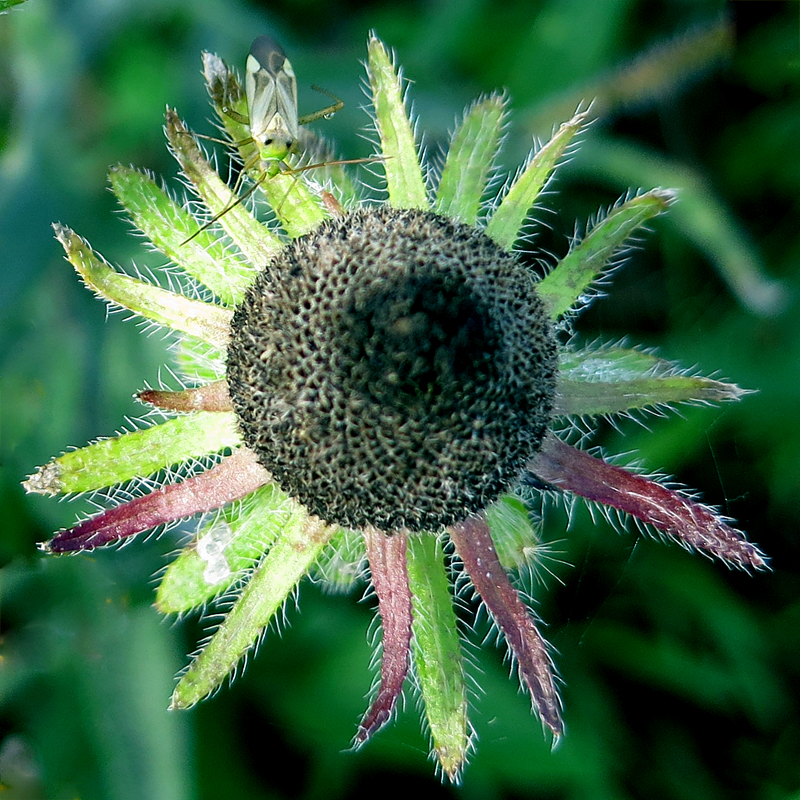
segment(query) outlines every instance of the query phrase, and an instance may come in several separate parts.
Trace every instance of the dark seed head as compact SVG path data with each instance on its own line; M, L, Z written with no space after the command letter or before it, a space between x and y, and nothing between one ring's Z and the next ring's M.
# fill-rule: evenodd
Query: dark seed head
M551 416L555 388L556 348L544 309L528 270L480 231L427 212L382 208L357 211L324 223L316 232L293 242L259 275L234 315L228 357L228 382L243 439L284 490L325 521L356 529L369 524L384 530L437 531L485 507L516 482L526 460L539 450Z

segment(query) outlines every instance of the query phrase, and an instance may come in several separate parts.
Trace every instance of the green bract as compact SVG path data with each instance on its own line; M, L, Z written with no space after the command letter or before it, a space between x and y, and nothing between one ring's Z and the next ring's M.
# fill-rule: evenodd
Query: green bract
M56 235L83 281L104 300L177 333L179 366L188 385L178 391L144 390L138 397L163 412L165 421L56 457L26 481L27 490L49 495L95 491L178 467L184 476L58 533L43 548L54 553L88 550L181 518L201 514L196 535L164 573L157 591L157 608L167 614L205 608L222 594L236 596L219 627L179 680L171 706L185 709L207 696L231 675L306 574L343 591L368 576L377 597L383 632L380 683L355 739L363 744L392 716L409 670L414 670L435 758L446 776L457 781L472 745L463 655L453 586L472 587L505 639L535 711L555 739L564 733L550 653L531 612L506 573L527 567L540 542L517 488L524 483L558 497L567 492L626 513L679 543L746 570L766 566L760 552L714 511L688 497L566 444L553 431L573 417L591 418L687 402L735 400L743 394L735 385L688 374L652 354L621 345L562 345L571 316L591 299L593 288L631 236L674 201L672 192L660 188L625 198L594 222L583 238L539 281L511 250L558 163L589 118L580 111L534 153L496 198L490 181L504 123L505 99L494 95L472 105L455 131L435 191L431 191L403 99L404 88L385 46L373 37L368 44L369 82L386 203L359 201L352 182L339 165L298 171L302 164L326 160L308 140L302 160L288 154L289 167L265 179L247 129L246 100L235 76L217 56L204 54L205 76L219 118L260 186L253 195L270 203L272 221L263 224L218 176L174 110L167 113L167 137L182 169L214 223L207 227L143 173L119 166L111 171L112 188L139 228L186 276L187 295L117 272L72 231L57 224ZM362 451L379 466L383 494L341 517L334 473L325 503L307 504L331 519L315 518L286 488L313 499L299 466L323 437L337 457L317 469L317 483L325 483L325 470L355 469L341 486L357 486ZM270 407L269 437L278 437L282 482L272 478L257 418L244 424L243 408ZM377 219L391 221L377 250L388 252L390 266L368 263L360 233ZM248 327L262 324L269 317L299 354L288 366L272 352L273 333L254 340ZM267 403L288 373L293 406ZM522 356L535 360L522 400L517 392ZM493 441L505 442L514 458L489 458ZM322 264L329 238L342 243L331 263ZM377 520L402 520L391 531L372 524ZM538 393L529 430L525 404ZM517 331L529 312L535 330ZM436 256L427 245L428 230L435 230ZM247 370L240 369L240 349L250 353ZM299 274L313 290L295 288ZM434 513L416 513L430 500ZM372 413L373 427L357 428Z

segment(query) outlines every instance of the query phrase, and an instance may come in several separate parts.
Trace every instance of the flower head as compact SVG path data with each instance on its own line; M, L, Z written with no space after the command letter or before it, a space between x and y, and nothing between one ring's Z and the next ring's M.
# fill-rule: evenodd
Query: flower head
M469 108L454 135L434 192L429 191L402 96L402 85L381 42L370 40L368 66L386 202L362 202L340 166L264 165L247 133L245 100L235 75L215 56L205 54L206 79L221 120L278 220L263 225L215 173L174 111L167 112L167 136L186 176L211 214L213 225L200 225L145 174L119 166L110 173L113 189L140 229L182 270L178 287L165 288L111 269L72 231L56 225L57 236L84 281L102 297L178 334L177 359L186 384L178 390L143 390L138 397L162 417L156 424L58 456L26 481L27 490L47 494L99 491L183 464L181 476L59 532L44 547L53 554L89 550L164 524L202 513L197 535L164 573L156 603L163 612L180 613L199 607L227 592L236 598L220 625L177 684L172 706L183 709L204 698L233 672L301 580L309 574L347 588L367 570L383 626L380 684L355 736L363 744L390 718L412 667L437 760L448 777L457 780L471 745L464 669L452 585L471 585L503 636L538 715L556 739L564 730L551 656L532 612L508 578L538 538L531 520L509 527L506 514L521 511L517 494L523 484L558 497L569 493L629 515L659 533L744 570L766 567L760 551L711 509L672 489L567 444L558 431L568 429L570 418L620 414L679 402L735 400L742 392L734 385L687 374L650 353L617 345L579 347L568 337L570 321L631 234L673 202L672 192L657 189L620 200L541 280L512 248L531 209L587 115L579 112L528 160L497 197L486 198L503 124L504 98L489 96ZM313 161L314 142L306 137L305 154Z
M323 223L315 232L292 242L256 279L232 319L226 378L244 442L282 487L318 517L354 530L371 525L385 531L437 532L485 508L517 482L527 460L539 450L552 413L555 391L556 347L547 315L528 270L479 230L426 211L383 207L358 210Z

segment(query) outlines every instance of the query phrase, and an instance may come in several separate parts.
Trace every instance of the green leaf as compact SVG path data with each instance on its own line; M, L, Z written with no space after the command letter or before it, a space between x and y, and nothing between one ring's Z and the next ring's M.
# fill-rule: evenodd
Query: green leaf
M489 221L486 232L496 243L507 250L511 248L519 236L522 226L545 185L574 136L587 121L589 117L588 112L578 112L567 122L562 124L559 129L547 143L533 155L526 167L517 176Z
M316 520L303 519L298 515L282 533L253 575L239 598L202 651L192 663L178 684L172 698L171 708L182 709L191 707L215 690L235 668L238 663L257 642L267 626L324 548L337 529Z
M148 428L97 441L85 447L68 452L48 462L26 481L25 487L28 491L42 494L75 493L92 491L128 481L138 476L148 476L162 468L240 445L241 441L232 413L195 412L176 417Z
M380 138L390 206L397 208L413 208L427 210L430 206L418 156L412 127L403 100L403 88L399 77L383 44L378 39L371 37L368 44L368 70L377 129Z
M670 190L655 189L619 204L595 224L582 240L574 246L549 274L537 284L538 294L547 302L552 318L558 318L579 302L592 283L600 276L615 254L636 230L654 217L664 212L674 202L675 196Z
M407 566L413 606L413 648L414 666L420 687L435 754L445 773L451 781L457 781L469 751L471 736L463 661L456 616L441 542L436 536L424 534L409 537Z
M682 374L676 366L651 354L616 346L576 351L566 351L561 354L556 415L589 415L610 414L680 402L719 402L739 399L746 392L736 385L704 377Z
M502 131L505 101L500 95L494 95L474 104L467 112L461 124L453 136L437 192L435 211L464 223L474 225L477 219L481 201L487 185L488 176L498 149Z

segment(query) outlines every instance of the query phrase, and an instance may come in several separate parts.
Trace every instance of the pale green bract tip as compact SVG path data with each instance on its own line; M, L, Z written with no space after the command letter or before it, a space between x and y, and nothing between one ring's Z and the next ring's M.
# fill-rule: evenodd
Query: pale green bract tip
M505 99L498 95L493 95L474 104L466 113L463 120L453 135L437 190L435 210L439 213L470 225L476 224L496 154L500 145L505 109Z
M29 491L47 494L89 492L124 483L138 477L150 475L161 469L240 445L241 441L232 413L195 412L175 417L155 425L98 441L79 449L69 451L54 459L39 470Z
M413 208L427 210L430 206L417 151L412 125L405 107L401 81L382 42L372 36L368 45L368 67L375 121L381 145L381 153L383 157L389 204L397 208Z
M655 189L625 201L613 208L599 219L588 232L538 285L538 293L549 306L552 318L556 319L580 304L584 295L612 262L613 258L635 232L653 218L665 211L675 200L674 192L662 189Z
M562 124L547 143L532 155L527 164L518 174L492 215L485 232L501 246L510 250L521 233L524 224L547 182L575 136L587 123L590 118L589 111L582 111L575 114L572 119Z
M429 728L435 757L445 773L452 782L458 782L472 744L472 732L468 720L468 706L463 657L449 576L445 565L442 544L438 537L423 535L409 537L407 557L408 576L412 594L413 622L413 648L414 666L424 704L425 719Z
M225 308L190 298L117 272L99 258L88 244L71 230L61 225L54 225L56 236L64 248L67 257L88 287L112 304L125 308L142 317L181 333L196 337L220 349L224 349L227 345L231 312Z

